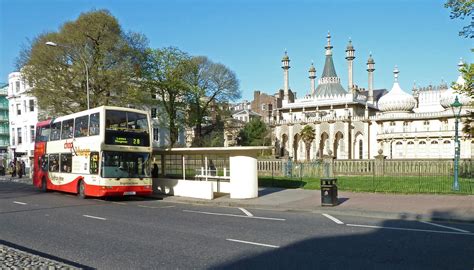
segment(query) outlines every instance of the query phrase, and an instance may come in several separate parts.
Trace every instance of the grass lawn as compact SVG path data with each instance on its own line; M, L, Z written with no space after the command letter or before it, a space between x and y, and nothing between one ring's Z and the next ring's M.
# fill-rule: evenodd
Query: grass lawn
M432 193L447 194L451 193L460 194L474 194L474 179L468 178L459 178L460 191L456 192L452 191L453 178L444 176L399 176L395 177L385 176L381 177L363 176L337 176L337 182L338 190L346 191L365 192L405 193ZM320 178L292 178L280 177L262 176L259 179L259 186L268 187L294 188L315 189L320 189Z

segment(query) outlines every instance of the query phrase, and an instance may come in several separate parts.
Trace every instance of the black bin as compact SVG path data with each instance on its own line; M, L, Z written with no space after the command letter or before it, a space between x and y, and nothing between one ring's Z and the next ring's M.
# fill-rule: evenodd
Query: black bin
M321 205L324 206L337 206L338 204L337 183L337 178L321 178Z

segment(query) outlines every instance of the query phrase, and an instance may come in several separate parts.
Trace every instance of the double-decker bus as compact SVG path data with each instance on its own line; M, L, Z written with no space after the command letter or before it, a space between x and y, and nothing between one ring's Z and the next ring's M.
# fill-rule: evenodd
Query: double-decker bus
M150 195L152 191L152 182L149 165L152 148L150 129L150 119L147 112L135 109L106 106L96 108L40 122L37 124L33 168L33 184L44 191L53 190L75 193L84 199L88 196L94 197L135 195Z

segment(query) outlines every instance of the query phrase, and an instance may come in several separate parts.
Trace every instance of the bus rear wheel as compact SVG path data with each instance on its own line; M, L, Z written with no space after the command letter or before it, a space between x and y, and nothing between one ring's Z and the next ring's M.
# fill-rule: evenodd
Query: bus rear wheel
M87 196L85 194L85 190L84 181L80 180L82 181L79 181L77 190L77 194L79 198L85 199Z

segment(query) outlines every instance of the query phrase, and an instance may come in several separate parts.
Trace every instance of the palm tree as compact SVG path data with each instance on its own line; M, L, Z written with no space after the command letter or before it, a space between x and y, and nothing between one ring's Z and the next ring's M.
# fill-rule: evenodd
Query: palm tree
M310 125L306 125L300 132L300 134L301 138L305 144L306 152L306 160L309 161L310 159L310 150L312 141L315 139L315 129L311 126Z

